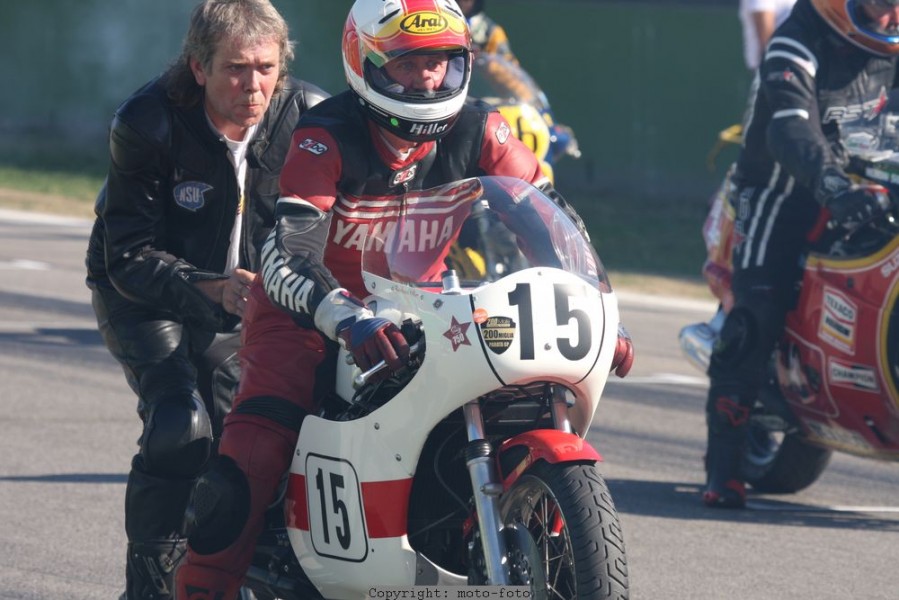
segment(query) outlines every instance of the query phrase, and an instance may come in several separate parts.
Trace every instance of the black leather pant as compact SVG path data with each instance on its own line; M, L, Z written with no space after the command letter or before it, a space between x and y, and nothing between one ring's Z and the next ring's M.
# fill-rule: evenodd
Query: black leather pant
M223 419L230 409L239 374L237 355L239 332L217 333L200 330L182 322L177 315L137 304L125 299L109 285L92 285L92 303L97 317L99 330L109 350L122 366L128 383L138 397L137 412L143 423L143 430L128 479L125 502L125 526L129 544L126 598L172 598L171 576L184 551L183 530L184 513L192 486L221 433Z

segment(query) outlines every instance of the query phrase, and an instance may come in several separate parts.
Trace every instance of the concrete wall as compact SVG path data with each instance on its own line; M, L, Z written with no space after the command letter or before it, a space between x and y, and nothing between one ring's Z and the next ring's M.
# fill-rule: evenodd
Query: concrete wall
M558 177L568 185L589 189L616 189L640 195L704 196L721 174L706 171L705 158L718 130L740 118L749 77L742 65L736 4L685 4L681 2L593 2L585 0L489 0L489 12L506 27L515 52L548 95L558 121L573 126L584 154L580 161L567 160L558 166ZM0 147L48 143L101 149L108 121L116 105L142 82L159 73L178 52L193 1L181 0L32 0L28 2L2 1L0 10L0 78L5 83L0 98ZM273 0L287 18L299 43L294 72L336 93L345 88L339 57L340 32L351 0Z

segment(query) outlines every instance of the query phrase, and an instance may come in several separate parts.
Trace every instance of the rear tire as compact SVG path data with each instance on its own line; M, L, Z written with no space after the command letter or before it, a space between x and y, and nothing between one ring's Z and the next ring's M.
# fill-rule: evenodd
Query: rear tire
M742 466L744 478L754 489L762 493L783 494L795 493L809 486L817 480L828 465L833 451L812 444L804 440L798 432L789 432L776 436L770 431L756 424L750 424L747 443Z
M629 597L629 583L624 541L618 515L606 483L592 464L551 464L540 460L522 475L502 497L501 510L504 525L525 529L532 538L542 562L530 568L543 570L533 579L546 585L545 594L534 595L540 600L592 600L625 599Z

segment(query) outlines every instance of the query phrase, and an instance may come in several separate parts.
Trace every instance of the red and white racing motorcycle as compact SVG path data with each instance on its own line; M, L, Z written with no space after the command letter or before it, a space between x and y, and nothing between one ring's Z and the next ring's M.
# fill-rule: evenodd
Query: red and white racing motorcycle
M812 237L817 238L807 256L797 305L787 316L785 330L771 358L770 376L750 417L749 437L742 463L743 477L756 490L769 493L792 493L811 485L824 471L834 450L884 460L899 460L899 225L897 221L896 195L899 190L899 116L887 113L875 126L843 131L850 158L850 171L866 182L884 185L884 211L852 231L826 227L825 219ZM721 303L718 313L707 323L690 324L680 332L680 346L692 363L705 372L708 367L711 350L733 301L730 291L730 254L733 231L733 208L728 204L728 179L716 195L703 231L709 256L702 270L711 289Z
M363 277L373 311L398 323L412 344L409 368L384 379L364 372L339 357L335 396L318 416L305 418L282 498L272 506L244 587L260 599L361 598L379 586L527 585L532 598L584 599L627 598L628 580L624 541L615 505L597 466L601 455L585 440L613 362L620 324L617 301L595 250L560 208L533 186L512 178L482 177L404 196L399 210L386 213L363 241Z

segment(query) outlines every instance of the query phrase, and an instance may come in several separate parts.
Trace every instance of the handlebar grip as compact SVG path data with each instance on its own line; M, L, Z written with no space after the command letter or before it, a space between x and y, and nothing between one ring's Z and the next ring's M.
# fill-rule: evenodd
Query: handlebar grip
M383 369L387 367L387 364L385 360L381 360L370 368L369 370L362 372L355 376L353 381L356 388L360 387L366 384L370 378Z
M381 360L369 369L356 375L353 380L355 389L364 386L372 376L387 367L386 361ZM410 350L409 359L411 360L423 352L424 348L423 340L410 345ZM352 364L352 355L347 355L347 364Z

